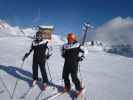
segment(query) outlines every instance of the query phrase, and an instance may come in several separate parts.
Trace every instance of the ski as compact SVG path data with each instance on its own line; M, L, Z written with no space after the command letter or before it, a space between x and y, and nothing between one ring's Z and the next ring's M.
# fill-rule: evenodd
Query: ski
M66 93L70 95L72 98L72 100L76 100L78 99L74 98L73 99L75 91L73 90L71 90L67 92L60 92L54 93L54 94L49 96L49 97L42 99L43 100L56 100L54 99Z
M53 94L46 98L42 99L43 100L55 100L56 97L57 99L57 97L62 95L66 93L70 94L70 95L75 91L72 90L65 92L62 90L64 88L60 89L59 88L59 92ZM60 88L61 88L61 87L60 86Z
M43 89L40 92L36 98L36 100L40 100L40 98L44 98L42 97L43 94L45 95L45 94L50 94L46 92L49 92L49 91L51 92L52 91L52 93L55 93L55 91L54 90L56 89L54 87L48 86L46 90L43 90ZM51 91L50 91L51 88ZM41 99L41 100L43 100Z
M51 95L50 96L43 99L41 100L55 100L55 98L64 94L65 93L67 92L57 92L59 93L55 93Z
M76 97L75 92L73 93L72 100L86 100L85 93L85 88L83 88L83 89L79 95L77 96Z
M30 87L29 88L20 98L20 99L24 99L29 95L31 94L33 90L36 86L37 85Z
M41 100L53 100L57 97L65 93L64 91L63 93L63 87L61 86L56 85L54 86L53 84L53 88L54 87L58 89L55 91L58 91L54 93L49 96L46 97Z
M23 99L24 99L29 95L31 94L34 88L38 85L42 84L41 81L42 81L41 78L39 78L35 85L35 86L30 85L26 92L21 96L18 98ZM32 80L31 79L31 81L32 81Z

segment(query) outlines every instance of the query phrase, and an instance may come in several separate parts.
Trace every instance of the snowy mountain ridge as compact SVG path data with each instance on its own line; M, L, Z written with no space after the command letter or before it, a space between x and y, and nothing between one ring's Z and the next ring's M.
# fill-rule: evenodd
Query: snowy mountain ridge
M21 28L18 26L12 26L6 22L2 20L0 20L0 37L4 37L17 36L30 37L34 37L34 36L37 31L37 29L32 28L28 27L30 28ZM52 37L53 43L56 44L63 44L64 42L64 41L60 39L62 38L58 35L53 34Z
M0 37L11 36L18 36L19 34L19 36L23 35L20 28L17 26L14 27L5 22L6 21L0 20Z

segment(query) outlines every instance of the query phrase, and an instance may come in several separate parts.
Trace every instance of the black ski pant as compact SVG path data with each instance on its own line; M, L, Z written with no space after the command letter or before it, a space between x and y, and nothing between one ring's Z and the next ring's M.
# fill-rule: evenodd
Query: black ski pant
M65 64L63 70L63 77L65 85L65 87L66 85L69 90L71 87L69 76L71 74L72 81L75 85L76 90L81 90L81 86L80 82L78 78L78 74L77 76L78 72L78 63L76 67L76 65L73 65Z
M46 70L45 65L45 61L38 62L35 60L33 60L33 64L32 68L33 74L33 80L38 80L38 67L40 67L41 74L43 79L43 83L48 83L48 79Z

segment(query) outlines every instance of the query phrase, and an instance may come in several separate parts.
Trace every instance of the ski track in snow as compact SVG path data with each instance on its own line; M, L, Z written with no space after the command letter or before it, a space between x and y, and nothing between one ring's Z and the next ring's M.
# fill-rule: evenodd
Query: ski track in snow
M85 84L86 90L86 94L87 100L133 100L133 77L132 79L133 73L133 58L129 58L122 56L111 54L106 53L101 51L89 51L84 61L80 63L81 72L82 74L82 78L80 75L80 79L82 79ZM0 79L0 91L4 92L0 92L0 96L1 100L11 100L9 94L9 93L12 94L16 78L19 79L19 80L13 100L22 100L24 99L19 99L27 90L29 87L29 83L31 82L32 74L31 72L32 68L32 55L30 55L24 64L23 69L20 69L21 60L23 56L29 49L31 44L31 40L27 38L21 37L9 37L5 38L0 38L0 76L3 80L9 92L10 93L7 92ZM52 57L48 61L52 75L53 81L54 84L58 84L58 81L61 80L62 74L63 64L64 60L61 58L60 47L61 46L53 46L53 53ZM25 99L28 100L35 100L38 95L41 91L39 87L37 86L35 90L33 90L32 95L30 95ZM55 100L72 100L70 96L67 94L65 94L61 96L56 98ZM39 72L39 76L41 76L40 74Z

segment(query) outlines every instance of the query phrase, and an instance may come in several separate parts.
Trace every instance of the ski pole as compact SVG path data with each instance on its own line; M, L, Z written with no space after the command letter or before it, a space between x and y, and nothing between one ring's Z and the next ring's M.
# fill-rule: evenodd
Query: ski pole
M51 80L50 84L53 84L53 80L52 77L49 66L48 62L46 62L47 64L49 74L50 78L50 82ZM55 89L55 87L52 88Z
M81 84L83 87L83 79L81 71L80 62L79 64L79 68L78 72L79 70L79 75L81 79Z
M11 97L13 100L14 94L15 93L18 83L19 79L16 79L15 85L12 93ZM20 69L22 69L24 64L24 62L23 60L20 66Z
M5 89L9 95L11 99L11 94L4 81L2 77L1 76L0 74L0 80L2 83Z
M49 66L48 62L46 60L48 71L50 78L51 83L52 82L52 78Z
M79 74L81 78L81 80L83 80L81 72L80 63L79 64Z

